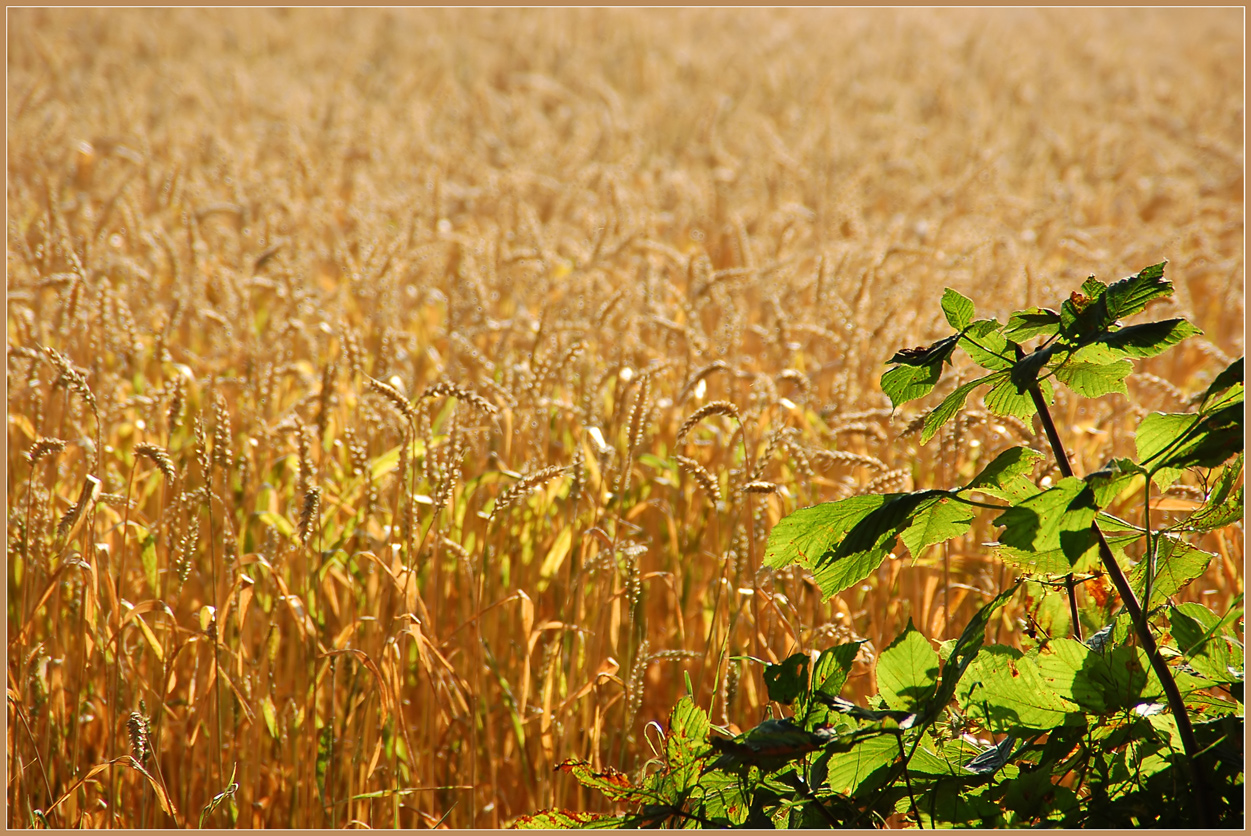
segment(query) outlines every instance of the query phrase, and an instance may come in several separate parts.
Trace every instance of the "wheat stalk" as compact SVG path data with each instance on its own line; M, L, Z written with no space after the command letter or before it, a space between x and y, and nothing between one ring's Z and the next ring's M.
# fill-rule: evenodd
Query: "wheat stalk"
M676 438L680 441L688 434L691 429L704 419L713 415L724 415L732 417L737 421L741 421L737 407L727 401L712 401L697 410L688 417L679 428Z
M711 473L695 460L681 455L674 456L684 470L690 473L708 496L715 502L721 501L722 497L719 485Z
M525 476L507 488L497 497L491 513L487 516L487 520L492 520L518 500L549 480L565 473L570 469L566 466L548 466Z
M498 408L476 392L448 382L439 382L425 389L418 400L423 400L440 396L447 396L454 397L467 403L476 409L486 414L491 415L498 413Z

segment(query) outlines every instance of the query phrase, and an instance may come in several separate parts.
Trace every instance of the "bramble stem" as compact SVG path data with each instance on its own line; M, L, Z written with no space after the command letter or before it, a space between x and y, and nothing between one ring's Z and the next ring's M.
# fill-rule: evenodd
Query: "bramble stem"
M1206 781L1197 759L1200 751L1185 704L1171 671L1163 657L1147 622L1147 618L1097 522L1092 522L1092 529L1097 539L1101 561L1130 615L1137 636L1164 691L1172 714L1176 722L1186 756L1186 762L1193 788L1198 828L1211 827L1207 802L1210 795ZM1074 476L1072 468L1036 379L1030 382L1029 391L1041 420L1060 470L1065 477ZM1068 574L1066 579L1075 632L1080 639L1073 585L1073 574ZM1021 349L1016 346L1018 361L1023 355Z
M1041 392L1038 382L1035 378L1029 385L1029 392L1041 421L1059 468L1064 477L1073 477L1074 473L1066 452ZM1076 599L1074 576L1070 571L1065 577L1065 583L1069 604L1073 635L1079 641L1084 641L1082 633ZM1023 351L1018 344L1015 348L1018 362L1023 358Z

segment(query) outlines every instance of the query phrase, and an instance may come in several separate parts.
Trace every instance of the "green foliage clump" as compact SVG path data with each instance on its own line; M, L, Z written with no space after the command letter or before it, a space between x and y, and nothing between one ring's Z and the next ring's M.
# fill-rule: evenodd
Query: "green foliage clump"
M1057 384L1088 398L1125 390L1133 359L1155 356L1200 331L1181 318L1124 326L1122 322L1173 291L1161 263L1109 286L1090 278L1058 308L1017 311L1006 322L975 318L974 302L948 289L941 306L955 333L930 345L896 352L880 384L895 406L931 393L958 348L987 373L952 391L923 421L923 442L958 414L971 392L986 386L985 406L998 415L1040 419L1061 478L1053 483L1031 477L1046 454L1021 446L1004 451L962 487L852 497L798 510L773 528L765 557L770 566L804 565L828 597L867 579L901 541L912 555L968 532L978 514L992 513L1000 531L995 554L1022 574L978 611L959 638L936 649L911 623L876 659L877 695L864 707L839 696L860 647L855 642L789 658L762 671L769 698L791 711L736 736L715 728L689 696L673 709L663 751L639 783L615 771L569 761L559 767L618 805L618 815L549 810L517 821L521 827L855 827L904 822L921 827L1242 827L1243 693L1242 595L1226 613L1170 598L1207 568L1214 556L1196 544L1203 534L1243 519L1243 360L1235 361L1192 401L1193 412L1146 415L1135 433L1137 458L1117 458L1085 477L1074 473L1048 406ZM1031 634L1021 648L986 643L986 626L1027 583L1070 612L1071 636ZM1187 518L1165 526L1152 521L1152 499L1190 469L1202 474L1206 498ZM1119 597L1120 609L1105 595L1076 596L1078 586L1107 578ZM1142 506L1141 525L1109 511L1128 497Z

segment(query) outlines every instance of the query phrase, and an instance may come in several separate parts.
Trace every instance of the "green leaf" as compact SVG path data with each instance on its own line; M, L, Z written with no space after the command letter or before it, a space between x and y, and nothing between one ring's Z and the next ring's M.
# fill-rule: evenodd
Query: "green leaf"
M702 807L702 814L717 825L724 827L742 827L748 816L755 794L755 788L742 780L741 776L729 771L707 771L701 776L700 787L703 793L698 802Z
M919 514L931 508L947 495L944 491L929 490L903 494L890 494L883 497L885 501L856 522L835 549L819 558L813 570L814 578L827 597L864 580L877 568L894 546L900 533L910 525L914 514Z
M1108 318L1104 297L1107 287L1092 276L1083 283L1080 293L1076 291L1062 303L1060 313L1060 332L1067 343L1080 345L1103 330L1113 320Z
M1027 391L1021 391L1012 379L1006 378L994 385L984 398L984 404L989 411L997 415L1015 417L1025 420L1029 419L1037 412L1032 399Z
M1243 445L1243 393L1241 384L1234 384L1222 399L1216 401L1210 413L1151 413L1140 422L1135 437L1139 460L1143 466L1149 466L1153 472L1166 468L1179 469L1190 467L1216 467L1241 452Z
M1037 307L1033 307L1025 310L1019 311L1011 315L1003 332L1005 338L1019 344L1033 337L1042 335L1051 336L1058 333L1060 324L1060 314L1054 311Z
M1215 468L1244 451L1244 418L1242 385L1238 384L1227 395L1232 402L1223 405L1203 417L1199 424L1186 434L1179 446L1168 453L1159 463L1160 467L1183 469L1194 467Z
M1000 545L993 553L995 557L1030 574L1040 574L1060 576L1074 572L1074 566L1070 562L1064 551L1059 548L1045 551L1039 551L1032 549L1018 549Z
M1050 769L1041 768L1030 772L1023 771L1013 780L1008 783L1001 802L1003 810L1012 811L1016 822L1029 821L1040 818L1045 821L1058 810L1071 809L1076 810L1079 805L1076 796L1070 788L1053 784Z
M849 675L864 640L837 645L822 652L814 666L811 679L814 692L833 698L838 696Z
M634 787L626 775L611 767L600 771L594 770L589 762L570 759L559 764L556 768L559 771L573 774L581 785L600 792L611 801L637 803L643 802L645 797L638 788Z
M1186 434L1199 423L1199 415L1192 413L1168 413L1152 412L1141 420L1135 434L1135 442L1138 459L1143 466L1147 466L1172 446L1179 443Z
M1074 555L1060 547L1046 550L1038 550L1031 548L1017 548L1001 545L994 552L996 557L1029 573L1063 576L1097 562L1097 540L1092 537L1084 550ZM1140 539L1140 534L1135 533L1119 537L1108 536L1107 540L1115 555L1122 555L1124 547ZM1076 539L1073 546L1080 547L1081 541Z
M1107 288L1104 299L1108 323L1128 317L1143 310L1151 300L1172 295L1173 285L1163 278L1166 261L1143 269L1136 275L1116 282Z
M1124 380L1133 370L1133 364L1127 359L1116 360L1114 354L1102 344L1087 345L1072 355L1054 370L1055 377L1077 393L1088 398L1094 398L1113 393L1128 394Z
M928 346L899 350L888 360L888 364L899 364L915 367L926 367L936 365L948 360L958 341L960 335L951 335Z
M916 711L932 696L937 686L939 670L939 659L938 655L909 619L907 627L879 656L876 671L879 692L891 709Z
M951 288L946 288L941 301L941 306L950 325L957 330L961 330L967 327L972 320L974 313L974 303L969 299Z
M957 691L957 697L965 714L987 722L990 730L996 733L1012 733L1025 730L1050 730L1066 724L1076 706L1063 700L1046 682L1034 659L1024 656L1015 656L1015 652L1004 648L995 652L980 654L971 666L969 678Z
M1209 403L1215 396L1237 384L1242 384L1244 380L1243 368L1244 358L1240 357L1233 362L1214 379L1205 392L1203 400L1203 408L1207 408Z
M1113 458L1107 465L1099 470L1087 474L1082 478L1094 489L1097 506L1106 507L1114 503L1128 492L1137 479L1146 477L1149 473L1130 458Z
M1086 713L1103 714L1110 710L1104 692L1106 672L1102 673L1097 682L1092 676L1092 672L1106 668L1107 662L1104 657L1081 642L1065 638L1059 638L1051 641L1037 651L1036 660L1041 675L1059 697L1074 702Z
M926 395L934 388L941 376L941 365L927 366L902 365L891 369L882 376L880 383L882 390L891 400L894 407Z
M814 732L806 730L796 723L793 718L773 718L764 721L755 727L731 739L714 737L709 740L715 750L721 752L721 756L710 765L708 769L738 769L745 765L757 766L766 771L775 770L796 759L825 746L838 741L838 733L832 729L826 728Z
M1186 603L1169 609L1171 629L1174 639L1192 667L1201 675L1215 682L1232 683L1241 682L1244 663L1241 649L1232 647L1218 628L1219 618L1205 607L1196 603Z
M1093 302L1097 302L1103 299L1103 297L1108 288L1106 284L1090 276L1083 283L1080 289L1082 293L1089 297Z
M1184 319L1179 318L1125 327L1101 337L1099 342L1120 356L1142 358L1156 356L1186 338L1204 333Z
M1156 572L1152 583L1151 602L1143 605L1149 610L1154 609L1206 571L1208 565L1215 555L1197 548L1173 536L1164 534L1156 538ZM1137 563L1128 574L1128 579L1137 597L1141 600L1145 590L1145 584L1149 561L1144 559Z
M885 495L863 495L821 504L797 510L779 521L771 531L766 547L765 564L773 568L780 568L796 562L812 570L823 556L831 552L850 529L887 501Z
M1205 693L1192 693L1184 695L1184 701L1187 708L1200 715L1208 717L1236 715L1241 715L1242 707L1236 702L1221 699Z
M886 494L884 503L866 515L850 529L835 553L835 559L857 555L868 552L886 554L892 545L896 536L909 525L913 515L928 510L948 496L947 492L936 490L925 490L902 494Z
M797 561L811 570L824 595L828 597L865 579L877 568L894 545L898 536L912 524L914 516L929 510L950 494L943 491L928 490L905 494L857 496L796 511L779 522L770 534L765 556L766 565L777 568ZM935 518L933 533L953 530L955 523L944 515ZM921 529L915 532L918 543L924 540L927 522L923 520Z
M141 552L141 561L145 578L154 595L159 594L158 588L159 578L157 563L156 542L156 535L149 533L142 539Z
M882 548L863 551L824 562L813 569L813 577L820 588L825 599L845 590L869 577L879 566L894 544L892 537Z
M1045 454L1031 448L1017 446L1003 451L960 491L979 491L988 495L1016 503L1039 493L1038 488L1026 477L1038 463L1045 459Z
M1015 350L1002 333L1002 325L994 319L977 321L968 326L960 336L958 347L965 351L974 362L987 369L994 371L1004 371L1010 369L1015 361Z
M808 684L808 667L811 661L810 657L804 653L795 653L779 664L767 664L763 676L770 700L789 705L801 694L805 692Z
M1184 526L1187 530L1205 532L1229 525L1243 518L1244 508L1244 487L1241 483L1234 487L1243 469L1244 458L1241 452L1232 463L1222 468L1212 486L1210 494L1202 507L1186 520Z
M898 741L893 735L877 735L861 740L846 753L831 753L818 759L818 765L828 765L825 787L841 795L851 795L861 788L871 777L893 765L898 757ZM820 766L813 766L815 771Z
M942 497L936 502L914 513L911 523L898 536L914 559L919 558L926 548L963 535L969 531L974 517L973 508L950 497Z
M941 714L953 697L962 678L982 649L988 624L996 612L1016 594L1019 586L1019 580L983 606L968 623L953 647L942 669L940 684L928 708L920 719L922 727L929 725Z
M671 712L669 733L666 737L666 753L672 779L680 792L685 792L698 781L699 767L707 753L707 739L711 726L706 713L688 696L683 696Z
M953 335L924 348L897 352L888 362L892 364L900 364L886 372L881 379L882 390L891 400L894 407L928 394L940 379L943 363L948 361L957 344L960 335Z
M925 418L921 438L921 444L926 444L938 430L955 416L963 406L969 394L978 387L984 384L990 383L1006 375L1001 373L983 377L962 385L951 393L934 409Z
M516 829L565 830L595 828L609 828L616 829L623 826L624 820L620 817L598 813L582 812L566 809L547 809L531 815L523 815L516 818L511 826Z
M1097 512L1092 489L1081 479L1069 477L1062 480L1053 487L1010 508L994 520L995 525L1005 527L998 540L1006 546L1021 550L1046 551L1061 549L1073 563L1090 548L1093 537L1091 527Z

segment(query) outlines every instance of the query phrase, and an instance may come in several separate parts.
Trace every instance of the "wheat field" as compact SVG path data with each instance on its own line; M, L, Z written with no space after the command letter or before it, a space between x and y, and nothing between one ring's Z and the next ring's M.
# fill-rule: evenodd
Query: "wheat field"
M1039 426L993 417L979 403L923 448L914 421L939 398L892 411L877 382L891 353L945 333L938 299L949 286L976 300L982 317L1060 300L1091 274L1110 282L1165 259L1178 293L1151 313L1189 317L1205 334L1140 365L1129 392L1084 403L1060 391L1055 409L1080 475L1133 450L1132 428L1150 410L1178 411L1244 348L1242 10L8 10L7 442L8 827L497 827L546 806L592 809L601 802L554 768L568 758L645 771L670 708L689 687L717 723L745 729L767 716L760 662L867 638L847 695L871 693L873 656L911 620L935 642L951 637L1015 572L994 557L988 521L945 549L887 560L870 582L825 601L803 571L761 568L769 528L795 508L864 492L954 485L1009 445L1045 447ZM1241 524L1204 541L1221 558L1181 595L1218 608L1243 590ZM1065 612L1032 612L1024 599L1005 609L994 639L1011 645L1027 615L1061 630ZM1170 496L1179 509L1203 489L1189 476Z

